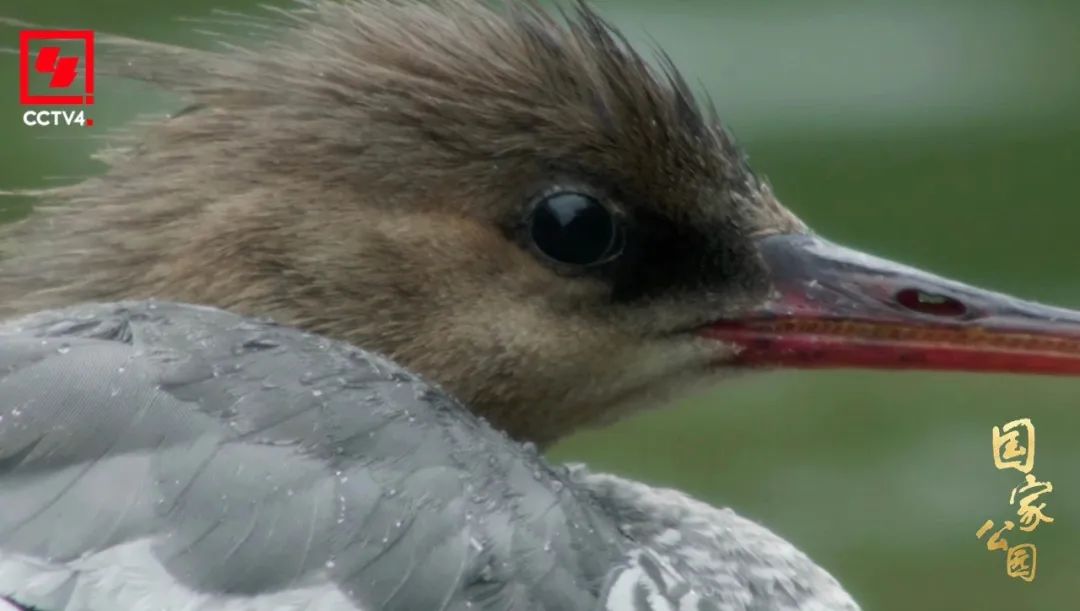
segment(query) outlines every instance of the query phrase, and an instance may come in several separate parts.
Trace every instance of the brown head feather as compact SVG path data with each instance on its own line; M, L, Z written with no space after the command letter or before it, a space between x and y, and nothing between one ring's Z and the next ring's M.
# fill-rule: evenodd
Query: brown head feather
M761 298L766 289L750 235L803 229L748 169L730 137L700 105L669 61L654 69L618 33L584 4L560 19L529 2L506 2L493 7L472 0L309 2L281 14L273 36L257 46L211 53L107 36L100 44L124 58L111 71L169 88L193 102L190 110L140 130L108 151L106 175L46 193L35 216L0 233L0 317L80 301L151 297L201 303L267 316L381 351L447 386L475 409L517 437L547 443L580 425L606 420L626 407L701 376L713 350L678 333L723 306ZM520 224L530 200L553 186L589 191L619 210L641 230L632 261L602 274L568 274L539 260L521 240Z

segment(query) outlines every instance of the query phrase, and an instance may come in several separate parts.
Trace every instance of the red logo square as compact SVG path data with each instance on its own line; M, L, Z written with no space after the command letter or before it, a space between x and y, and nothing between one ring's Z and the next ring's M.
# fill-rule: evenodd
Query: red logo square
M92 30L25 30L20 32L20 104L25 105L92 105L94 101L94 35ZM48 89L64 93L33 95L30 90L30 71L49 77ZM83 55L65 55L62 47L52 44L61 41L81 41L83 45ZM71 91L81 70L84 74L82 91ZM31 41L44 41L36 54L31 54Z

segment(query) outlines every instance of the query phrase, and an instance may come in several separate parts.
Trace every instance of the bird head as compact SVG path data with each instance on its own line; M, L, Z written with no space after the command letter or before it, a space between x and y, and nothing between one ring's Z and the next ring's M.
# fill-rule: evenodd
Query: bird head
M142 129L127 147L112 150L106 175L46 194L65 206L19 229L27 248L1 265L17 308L59 301L149 297L210 304L277 320L382 352L442 385L514 438L546 444L582 426L597 424L740 370L777 367L918 368L1080 374L1080 315L991 293L831 244L810 231L754 172L707 102L699 101L668 59L646 60L611 26L585 5L554 15L529 2L479 3L465 0L310 2L260 22L270 33L262 43L221 52L188 50L117 38L102 41L122 57L115 71L175 90L192 102L186 110Z

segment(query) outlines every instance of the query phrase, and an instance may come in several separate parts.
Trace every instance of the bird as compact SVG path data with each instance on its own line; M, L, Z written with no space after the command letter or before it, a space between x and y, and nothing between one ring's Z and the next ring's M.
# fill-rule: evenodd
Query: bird
M554 10L526 0L305 0L233 23L260 32L258 41L199 50L110 35L99 36L99 68L115 76L143 80L185 99L184 110L123 133L101 155L108 170L76 184L41 190L34 214L0 231L0 596L20 610L250 609L343 610L585 609L606 611L855 610L859 604L828 571L762 525L679 492L544 459L542 450L575 431L605 424L748 370L828 367L1080 374L1080 313L994 293L834 244L810 230L754 171L708 100L692 90L668 56L644 57L587 3Z

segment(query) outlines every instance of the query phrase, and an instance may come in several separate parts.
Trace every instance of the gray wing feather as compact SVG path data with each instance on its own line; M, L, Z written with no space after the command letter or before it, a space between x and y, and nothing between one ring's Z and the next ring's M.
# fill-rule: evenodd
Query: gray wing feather
M336 342L207 308L171 304L129 303L79 307L0 324L0 594L45 609L420 609L577 609L595 606L606 573L625 552L626 540L596 511L588 494L559 484L560 476L535 455L474 418L451 399L382 358Z
M644 548L635 550L612 572L602 595L606 611L859 611L858 605L833 577L796 548L766 528L725 509L714 508L674 490L651 487L607 474L592 474L582 467L573 467L569 479L574 485L591 490L610 516L622 525L621 530Z

